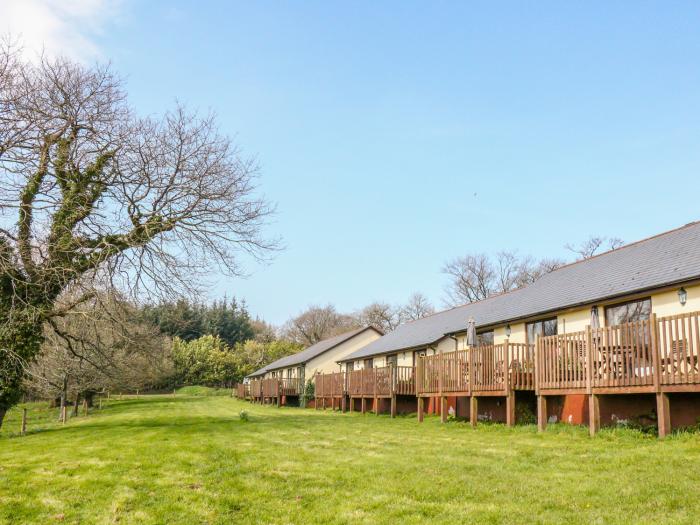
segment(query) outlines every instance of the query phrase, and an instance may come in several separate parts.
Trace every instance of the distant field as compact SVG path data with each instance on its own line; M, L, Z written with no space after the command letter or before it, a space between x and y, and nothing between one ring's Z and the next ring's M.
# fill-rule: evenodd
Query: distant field
M500 425L481 425L476 431L463 423L440 424L435 417L420 425L410 417L391 420L386 416L343 414L293 408L260 407L226 397L177 394L107 402L101 411L71 420L64 428L55 422L56 411L47 411L44 404L31 406L30 428L42 428L22 438L14 435L19 426L19 411L14 409L0 433L0 523L82 523L86 524L379 523L579 523L697 523L700 515L700 435L682 433L664 441L630 431L603 431L592 440L582 428L555 426L541 435L531 426L509 429ZM250 413L248 422L238 417L241 409Z

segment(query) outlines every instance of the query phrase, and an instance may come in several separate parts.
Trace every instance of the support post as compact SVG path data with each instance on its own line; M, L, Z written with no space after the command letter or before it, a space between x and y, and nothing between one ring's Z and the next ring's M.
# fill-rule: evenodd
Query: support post
M326 404L326 399L324 396L322 399L323 410L325 411L327 407Z
M396 417L397 409L397 403L396 396L394 393L391 398L391 404L390 415L391 419Z
M441 396L440 399L440 407L441 419L441 423L445 423L447 420L447 400L446 396Z
M472 427L476 427L478 419L478 400L477 396L472 395L470 398L470 423Z
M656 393L657 407L658 433L659 438L665 438L671 431L670 404L668 394L662 392Z
M378 415L379 413L379 398L378 398L375 396L373 400L374 410L375 415Z
M277 407L280 408L281 406L281 399L282 399L280 395L279 394L278 392L277 401Z
M345 395L343 395L341 399L341 410L344 414L347 410L347 399Z
M546 396L542 395L537 395L537 409L538 431L541 432L545 430L547 425L547 403Z
M21 436L26 434L27 424L27 409L23 408L22 412L21 427L20 432Z
M600 428L600 417L599 396L596 394L589 394L589 433L592 438L599 430Z
M506 397L506 422L507 426L511 427L515 425L516 420L515 411L515 392L511 390L508 393Z
M361 414L365 414L366 412L366 399L367 398L363 397L361 399Z
M422 397L418 397L417 400L417 418L419 423L422 423L424 419L424 398Z
M83 411L83 415L86 416L88 415L88 403L87 398L84 397L82 405Z

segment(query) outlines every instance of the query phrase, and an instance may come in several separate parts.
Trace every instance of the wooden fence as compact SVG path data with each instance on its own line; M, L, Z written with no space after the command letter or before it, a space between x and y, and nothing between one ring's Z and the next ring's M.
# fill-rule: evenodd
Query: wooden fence
M504 343L493 345L482 345L470 349L420 357L416 367L416 390L419 395L438 395L442 393L457 394L505 392L510 389L527 390L534 390L534 345L515 343Z
M628 391L651 391L667 386L700 384L700 371L698 367L698 347L700 343L700 312L658 318L653 314L651 319L571 333L538 338L537 371L538 390L587 390L598 389L603 392L624 389Z

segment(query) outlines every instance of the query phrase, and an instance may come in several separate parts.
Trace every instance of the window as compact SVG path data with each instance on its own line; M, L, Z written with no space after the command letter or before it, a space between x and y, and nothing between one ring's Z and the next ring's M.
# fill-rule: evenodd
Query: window
M535 343L537 335L546 336L557 335L557 318L552 318L526 324L527 338L528 343L532 344Z
M369 358L364 360L364 368L369 369L373 368L373 358Z
M393 354L391 355L387 355L386 358L386 366L396 366L397 364L397 354Z
M605 314L606 326L616 326L622 324L644 320L649 320L651 313L651 299L647 298L641 300L631 301L626 303L610 306L605 308Z
M349 362L347 363L346 364L346 371L349 372L353 371L354 369L354 362Z
M494 331L487 331L485 332L477 333L476 338L476 346L487 345L493 345L494 341Z
M290 368L286 370L286 374L288 379L291 379L292 377L292 369Z

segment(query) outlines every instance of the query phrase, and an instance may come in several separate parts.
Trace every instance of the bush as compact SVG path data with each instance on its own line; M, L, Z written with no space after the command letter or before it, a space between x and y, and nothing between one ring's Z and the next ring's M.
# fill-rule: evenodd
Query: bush
M315 395L315 384L310 380L308 380L305 385L303 392L299 399L299 404L302 408L306 407L309 400L314 399Z
M248 422L249 420L249 416L247 411L245 410L241 410L239 414L239 418L241 421Z
M237 373L237 365L235 357L223 340L215 336L204 336L193 341L187 342L178 338L174 339L172 351L176 374L182 384L216 386L234 384Z

